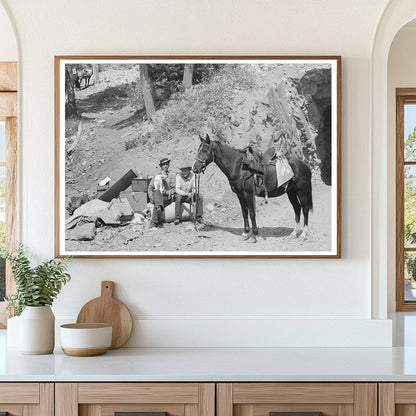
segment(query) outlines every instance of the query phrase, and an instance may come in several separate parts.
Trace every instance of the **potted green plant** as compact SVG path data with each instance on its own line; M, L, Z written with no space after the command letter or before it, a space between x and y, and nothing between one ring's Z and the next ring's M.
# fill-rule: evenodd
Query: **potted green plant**
M9 310L14 309L15 315L19 316L19 351L27 354L44 354L51 353L54 348L55 319L51 307L53 302L63 287L70 279L68 268L67 258L47 260L33 267L22 245L15 250L4 254L10 262L14 280L16 284L16 292L5 298Z

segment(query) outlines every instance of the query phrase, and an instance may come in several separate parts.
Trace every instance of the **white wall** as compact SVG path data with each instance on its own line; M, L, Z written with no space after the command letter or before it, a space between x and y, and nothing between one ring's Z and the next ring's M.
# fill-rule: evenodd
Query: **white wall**
M390 324L386 319L386 298L378 299L377 320L372 320L371 241L370 56L374 33L387 0L300 0L293 2L282 0L200 0L166 0L162 3L149 0L91 0L87 2L80 0L0 0L9 7L21 40L21 162L22 240L37 256L53 257L54 237L54 129L53 55L106 55L199 54L342 55L342 81L342 259L199 260L73 259L71 269L73 279L56 302L54 309L59 318L72 320L86 300L98 296L100 280L116 280L118 297L126 303L137 320L135 336L129 345L387 345L391 342Z
M388 213L389 217L388 222L388 250L389 254L388 273L389 294L388 299L388 306L389 312L394 312L396 307L395 298L396 293L395 280L396 267L395 254L396 247L395 242L395 235L396 231L395 222L395 200L396 186L395 182L396 154L396 94L396 88L416 87L416 51L415 47L416 39L416 26L403 27L396 35L391 46L388 63L388 163L387 167L388 171Z
M0 61L18 61L18 54L16 41L11 22L4 8L0 5Z

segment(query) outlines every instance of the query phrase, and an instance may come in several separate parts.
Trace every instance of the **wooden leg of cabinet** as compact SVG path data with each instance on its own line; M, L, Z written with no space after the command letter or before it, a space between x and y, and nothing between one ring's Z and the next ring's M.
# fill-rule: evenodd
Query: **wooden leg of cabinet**
M354 416L377 416L377 383L355 383L354 386L354 397L355 407Z
M200 383L199 386L199 396L200 416L215 416L215 383Z
M77 384L73 383L57 383L55 386L55 416L78 416L78 402L77 393L78 389Z
M41 383L39 387L40 387L40 408L39 406L40 411L40 415L48 415L53 416L54 414L54 384L50 383Z
M217 409L217 416L233 416L233 387L231 383L219 383L216 387L216 392L217 390L216 397L217 401L216 405Z
M379 383L379 404L378 402L379 409L379 416L395 416L395 383Z

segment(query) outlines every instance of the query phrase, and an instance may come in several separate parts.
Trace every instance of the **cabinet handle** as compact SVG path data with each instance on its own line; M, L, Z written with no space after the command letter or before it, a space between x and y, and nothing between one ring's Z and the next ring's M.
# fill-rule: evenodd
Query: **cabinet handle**
M302 412L296 411L290 412L292 411L287 411L285 412L269 412L269 416L323 416L322 412Z
M142 411L139 411L135 412L116 412L115 411L114 416L167 416L168 412L160 412ZM0 416L2 416L1 413Z

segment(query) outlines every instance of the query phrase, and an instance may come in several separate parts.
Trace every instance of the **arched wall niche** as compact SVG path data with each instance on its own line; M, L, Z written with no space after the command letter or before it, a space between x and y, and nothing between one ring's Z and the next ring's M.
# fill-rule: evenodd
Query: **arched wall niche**
M372 191L371 202L372 222L371 226L372 234L371 238L372 270L372 316L376 319L385 319L388 312L394 312L392 297L394 297L395 263L395 158L392 163L391 144L396 139L389 134L389 119L390 115L388 93L388 63L390 48L396 35L400 29L416 17L416 3L412 0L391 0L387 6L381 18L374 37L371 59L371 131L371 153Z

